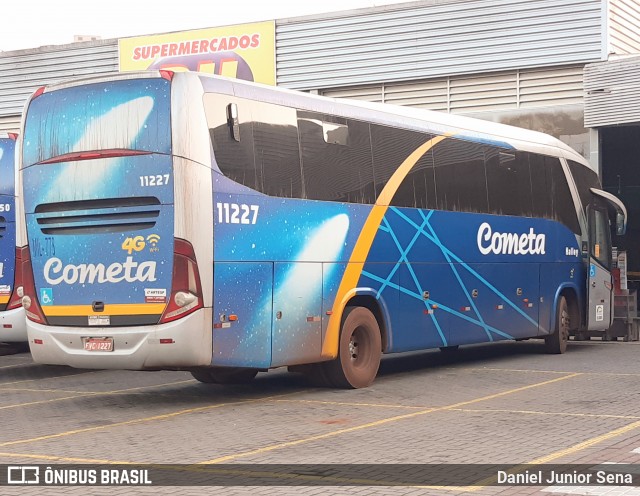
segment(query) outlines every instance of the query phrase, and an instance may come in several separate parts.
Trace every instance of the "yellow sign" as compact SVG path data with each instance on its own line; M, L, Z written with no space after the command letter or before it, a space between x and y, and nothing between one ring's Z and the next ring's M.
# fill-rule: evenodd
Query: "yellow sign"
M148 36L119 39L119 71L160 70L185 71L189 70L203 72L267 84L275 85L275 21L263 22L187 31Z

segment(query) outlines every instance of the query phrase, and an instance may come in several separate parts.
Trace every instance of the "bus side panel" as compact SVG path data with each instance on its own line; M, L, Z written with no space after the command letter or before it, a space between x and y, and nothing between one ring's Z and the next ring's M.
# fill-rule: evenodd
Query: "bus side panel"
M449 284L450 270L448 264L438 263L419 263L401 263L399 270L400 278L399 307L403 310L395 314L394 322L393 351L405 351L447 346L449 342L449 335L451 331L451 317L449 313L442 311L437 302L443 302L451 298L452 293L459 293L459 287Z
M271 365L271 322L273 290L273 263L263 262L240 262L226 263L214 263L213 341L213 366L229 366L267 368ZM233 316L237 316L238 320L233 320Z
M473 319L475 324L473 332L466 333L458 332L457 324L452 331L452 343L457 345L508 339L534 337L538 335L538 326L539 264L533 263L512 263L456 264L459 268L459 274L467 293L466 300L460 307L460 317L457 321L469 317Z
M321 263L306 262L286 263L276 262L274 268L273 323L272 366L291 365L316 361L321 354L321 323L323 267Z
M4 309L9 300L14 282L15 260L15 238L16 234L15 215L14 158L15 140L3 137L0 141L0 310ZM2 335L0 330L0 341L2 341Z
M541 295L542 300L540 314L540 326L541 334L545 335L554 331L555 327L555 309L561 288L572 288L577 296L577 301L581 302L585 301L585 282L586 278L584 265L580 261L572 264L560 263L543 264L541 268L541 287L543 292ZM584 312L584 303L582 303L581 312ZM578 323L571 323L577 327Z
M0 195L0 310L4 309L9 300L13 288L15 272L15 256L16 252L15 248L16 228L14 220L14 198L3 195ZM0 334L0 341L2 341L2 334Z

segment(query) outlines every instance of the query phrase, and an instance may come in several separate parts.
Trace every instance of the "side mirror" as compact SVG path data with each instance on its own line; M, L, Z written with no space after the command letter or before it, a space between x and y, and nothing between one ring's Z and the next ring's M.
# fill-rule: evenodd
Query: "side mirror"
M231 138L235 141L240 142L240 127L238 115L238 111L237 104L233 103L227 104L227 122L229 129Z
M616 234L619 235L624 235L626 232L626 221L625 217L622 213L618 212L616 216Z

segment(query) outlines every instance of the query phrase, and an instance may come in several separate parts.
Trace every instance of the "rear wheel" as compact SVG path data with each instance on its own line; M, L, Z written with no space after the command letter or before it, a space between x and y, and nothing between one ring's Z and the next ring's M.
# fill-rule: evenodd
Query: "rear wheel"
M332 361L323 363L324 376L331 385L344 388L361 388L369 386L376 377L380 362L382 349L380 330L376 318L369 309L362 307L347 307L344 315L340 338L338 357Z
M565 297L560 297L557 309L555 331L551 334L545 337L545 348L547 353L554 354L563 354L566 350L567 344L569 337L570 323L570 316L568 306Z
M256 369L232 367L211 367L191 370L192 376L197 380L204 383L223 384L240 384L247 383L254 379L258 372Z

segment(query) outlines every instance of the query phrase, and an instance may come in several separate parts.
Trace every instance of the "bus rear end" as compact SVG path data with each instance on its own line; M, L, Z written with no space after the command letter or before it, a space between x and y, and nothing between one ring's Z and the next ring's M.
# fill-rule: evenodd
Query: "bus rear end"
M17 135L13 133L0 133L0 342L27 342L27 337L24 312L21 303L22 290L19 253L16 249L15 176L15 151Z
M180 217L176 212L175 174L172 132L172 73L148 73L84 81L36 90L25 111L21 157L21 174L28 246L21 251L24 282L23 306L26 312L29 341L35 362L88 368L157 369L178 368L209 364L211 360L210 330L208 334L197 260L192 241L175 236Z

